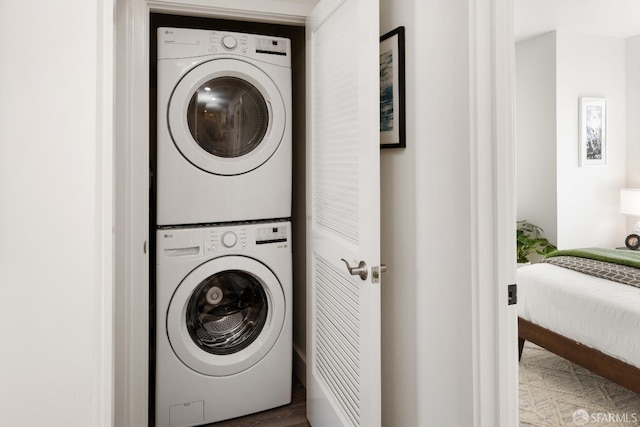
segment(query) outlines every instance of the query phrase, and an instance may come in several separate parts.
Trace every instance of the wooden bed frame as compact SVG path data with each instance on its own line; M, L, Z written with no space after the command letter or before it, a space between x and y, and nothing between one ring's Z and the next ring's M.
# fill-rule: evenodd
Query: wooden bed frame
M634 366L614 358L599 351L539 326L522 318L518 318L519 352L519 357L521 357L525 341L529 341L552 352L609 380L636 393L640 394L640 368Z

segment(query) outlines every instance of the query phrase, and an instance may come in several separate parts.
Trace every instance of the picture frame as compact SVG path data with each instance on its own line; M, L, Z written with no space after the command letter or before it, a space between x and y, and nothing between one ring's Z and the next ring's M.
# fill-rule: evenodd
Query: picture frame
M581 97L579 101L580 114L579 115L579 140L580 166L601 165L606 165L607 157L606 118L606 99L594 97Z
M405 28L401 26L380 37L380 148L406 148L405 83Z
M633 251L640 249L640 236L636 234L631 234L626 237L625 242L625 246L630 250L635 250Z

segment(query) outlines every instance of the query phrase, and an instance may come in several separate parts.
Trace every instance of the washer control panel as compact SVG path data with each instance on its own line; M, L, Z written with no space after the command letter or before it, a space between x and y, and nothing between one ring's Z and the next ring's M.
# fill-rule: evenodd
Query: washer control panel
M275 249L286 248L290 247L290 222L282 222L280 223L258 224L260 223L232 226L228 226L214 227L206 229L206 234L204 247L206 253L210 254L215 253L234 252L271 247Z
M291 251L291 225L289 221L282 220L273 222L252 222L210 226L183 227L183 226L159 228L156 232L156 263L161 264L176 264L223 255L239 254L246 253L248 257L256 254L274 251ZM217 297L211 294L211 300Z
M233 229L225 228L211 228L207 234L205 242L205 250L210 253L214 252L235 251L247 249L248 233L246 228L234 227Z

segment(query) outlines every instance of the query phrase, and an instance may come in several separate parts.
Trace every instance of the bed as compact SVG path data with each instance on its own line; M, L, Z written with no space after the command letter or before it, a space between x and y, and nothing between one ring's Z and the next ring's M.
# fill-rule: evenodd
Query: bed
M518 295L519 349L521 355L525 340L529 341L635 392L640 394L640 252L592 248L567 251L558 251L541 263L518 268Z

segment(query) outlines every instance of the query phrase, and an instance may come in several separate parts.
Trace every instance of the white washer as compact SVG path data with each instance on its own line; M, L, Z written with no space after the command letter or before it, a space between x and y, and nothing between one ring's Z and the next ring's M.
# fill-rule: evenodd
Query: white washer
M291 48L289 39L231 32L158 27L157 58L157 224L161 226L285 218L291 217L292 160L291 121Z
M232 418L291 403L292 359L292 275L291 226L288 221L268 223L252 223L228 226L161 229L157 231L156 328L156 427L194 426Z

